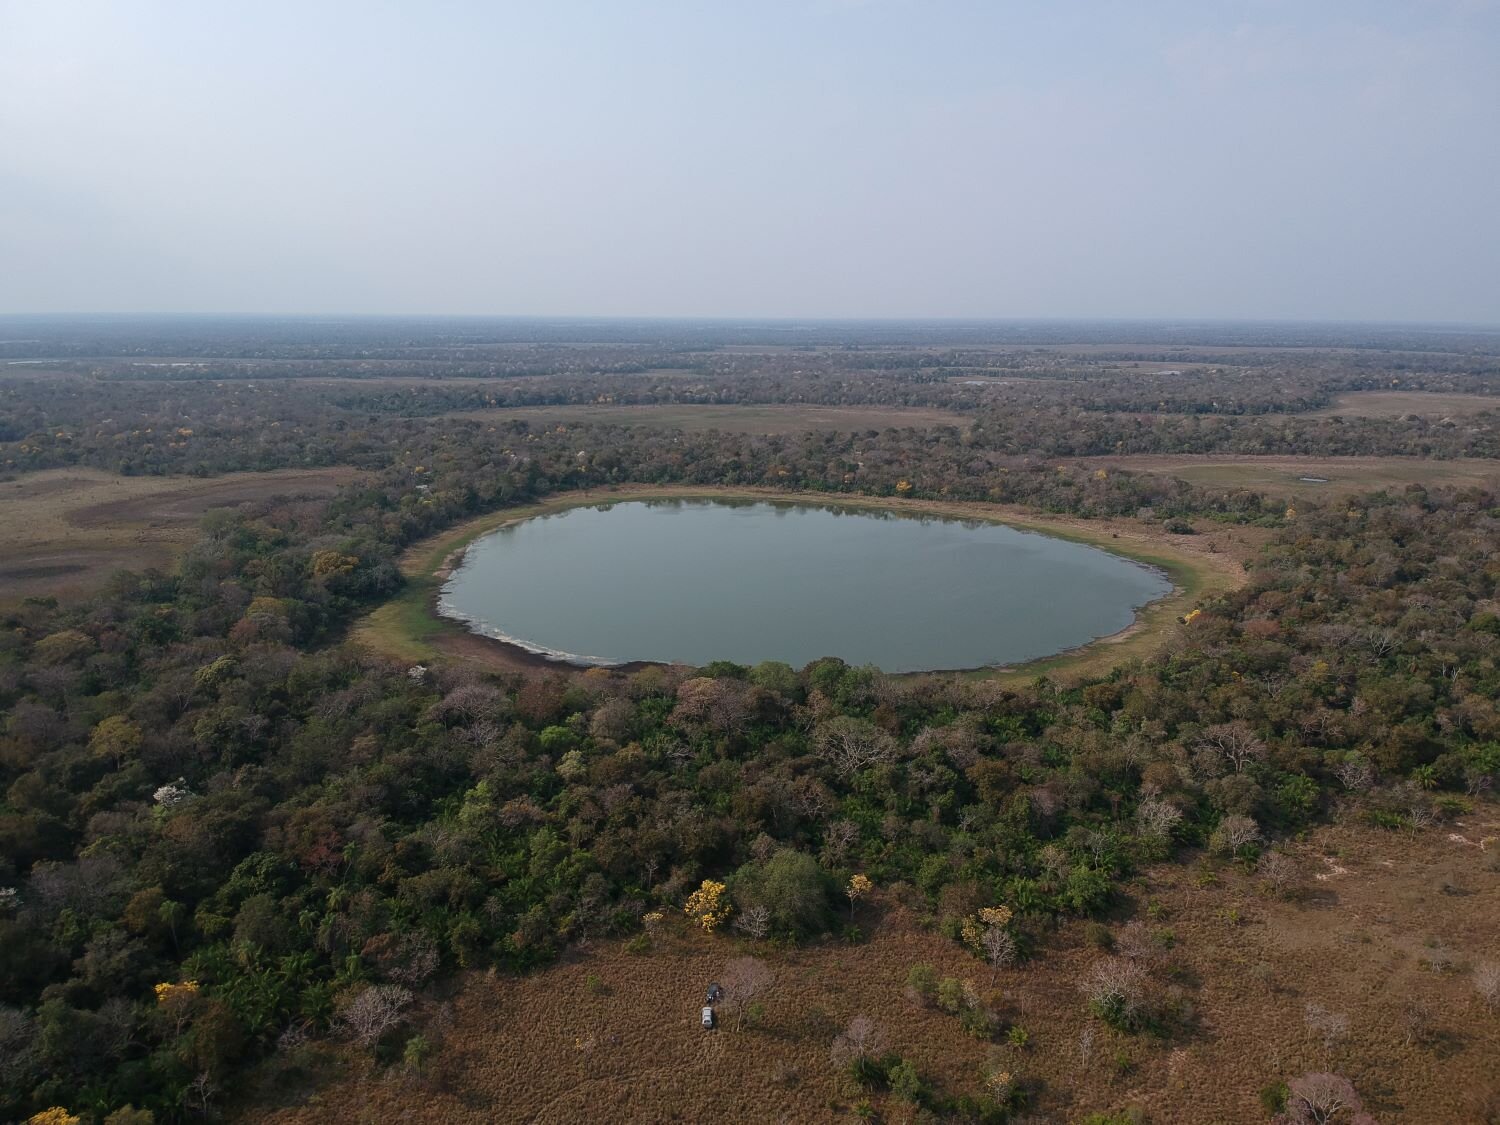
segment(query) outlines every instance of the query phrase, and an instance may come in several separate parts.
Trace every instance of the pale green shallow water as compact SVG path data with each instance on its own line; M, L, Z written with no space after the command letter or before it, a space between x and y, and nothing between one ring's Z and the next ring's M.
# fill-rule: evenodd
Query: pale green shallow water
M576 663L782 661L798 667L825 655L896 672L1012 664L1057 653L1128 627L1136 609L1170 592L1170 582L1158 572L1096 548L996 524L794 503L663 500L574 508L500 529L475 542L443 590L439 608L479 632Z

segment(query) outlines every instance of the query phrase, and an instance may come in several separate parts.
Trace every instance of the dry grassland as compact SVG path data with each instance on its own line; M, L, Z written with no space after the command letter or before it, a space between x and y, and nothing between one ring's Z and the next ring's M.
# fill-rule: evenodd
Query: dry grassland
M165 567L196 538L198 521L208 511L280 495L311 498L325 498L359 475L355 469L337 468L230 474L208 479L185 477L126 477L97 470L80 468L43 471L0 483L0 524L6 531L0 539L0 602L12 602L31 595L80 596L100 587L115 570Z
M1379 418L1399 418L1409 415L1458 418L1490 411L1500 411L1500 396L1456 393L1406 391L1352 392L1338 397L1333 405L1308 415Z
M1333 498L1340 495L1384 489L1397 490L1414 483L1426 486L1500 486L1500 459L1429 460L1420 458L1359 456L1330 458L1292 456L1182 455L1133 455L1074 458L1069 463L1090 469L1102 467L1167 474L1201 486L1253 490L1290 498L1312 497ZM1324 479L1305 482L1304 477Z
M867 1014L883 1029L888 1047L914 1061L924 1077L946 1092L976 1091L984 1065L1000 1064L1029 1085L1037 1121L1075 1122L1091 1112L1137 1107L1153 1125L1264 1122L1261 1088L1307 1072L1329 1070L1349 1076L1380 1122L1447 1123L1483 1121L1481 1099L1500 1090L1500 1013L1481 1004L1470 980L1475 964L1499 957L1500 865L1477 841L1500 832L1500 811L1490 804L1459 826L1408 837L1364 827L1328 827L1287 848L1299 864L1302 898L1290 902L1270 897L1240 868L1162 864L1137 881L1131 902L1109 928L1118 936L1129 913L1153 934L1153 976L1180 990L1194 1012L1186 1030L1166 1040L1118 1034L1089 1017L1076 982L1100 953L1077 922L1045 936L1031 962L1000 974L998 1008L1006 1024L1029 1032L1024 1048L971 1039L950 1015L914 1004L905 994L906 973L917 962L988 988L989 969L885 899L860 909L867 942L781 952L676 929L643 955L604 942L528 978L469 974L438 1021L450 1028L425 1078L377 1071L341 1047L323 1063L334 1076L319 1092L293 1090L272 1066L252 1116L288 1125L317 1122L575 1122L602 1115L613 1121L849 1121L858 1098L829 1063L829 1045L854 1014ZM748 953L765 958L777 976L758 1027L705 1033L696 1022L704 991L733 957ZM1309 1003L1347 1019L1347 1032L1327 1040L1307 1023ZM870 1098L884 1122L909 1121L912 1109L887 1094Z

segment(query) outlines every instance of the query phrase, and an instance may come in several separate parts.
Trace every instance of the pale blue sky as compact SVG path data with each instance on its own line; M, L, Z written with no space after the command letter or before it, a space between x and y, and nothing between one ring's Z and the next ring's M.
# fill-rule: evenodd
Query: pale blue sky
M1088 3L802 0L678 3L318 2L0 1L0 311L356 312L738 316L1248 317L1500 321L1500 6L1488 0L1142 0Z

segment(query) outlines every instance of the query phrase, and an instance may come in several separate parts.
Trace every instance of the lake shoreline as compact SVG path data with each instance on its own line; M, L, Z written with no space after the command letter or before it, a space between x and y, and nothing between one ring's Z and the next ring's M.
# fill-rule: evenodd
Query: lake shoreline
M462 560L469 545L488 532L524 519L578 507L641 499L776 500L927 515L977 519L1083 542L1166 573L1175 587L1167 595L1138 609L1132 622L1124 628L1049 657L1012 666L988 665L970 670L894 673L901 676L960 675L1022 684L1039 676L1070 677L1102 675L1121 662L1149 655L1172 626L1201 598L1236 588L1246 579L1243 564L1268 534L1262 529L1208 524L1192 537L1167 533L1159 526L1125 518L1054 517L1016 506L974 501L925 500L749 487L626 485L555 494L541 501L478 516L408 548L399 563L409 582L407 591L367 614L354 629L353 640L380 656L417 663L449 657L495 670L529 674L585 675L588 669L531 652L467 629L457 621L437 616L436 601L442 582ZM610 665L608 671L625 674L658 664Z
M1095 645L1123 642L1142 627L1141 614L1153 605L1182 593L1182 587L1159 561L1147 561L1081 536L1065 535L983 515L940 511L927 504L900 507L848 504L821 496L755 495L639 495L633 492L586 498L563 505L546 504L546 511L521 511L484 525L445 555L430 576L438 585L428 598L428 612L449 627L455 627L504 654L507 662L527 667L577 671L596 669L632 671L648 667L694 667L694 661L647 658L626 659L555 648L513 633L483 613L462 609L455 603L453 582L467 561L471 548L505 529L584 508L603 510L629 504L781 505L806 509L894 515L906 519L988 526L1086 548L1141 571L1168 586L1161 593L1129 606L1130 619L1123 626L1038 655L1007 660L905 668L885 673L897 677L1006 673L1042 662L1070 657ZM850 664L886 667L879 657L864 660L848 658ZM759 661L748 657L734 662L751 667ZM808 660L844 657L829 652ZM790 663L804 665L810 661L795 658Z

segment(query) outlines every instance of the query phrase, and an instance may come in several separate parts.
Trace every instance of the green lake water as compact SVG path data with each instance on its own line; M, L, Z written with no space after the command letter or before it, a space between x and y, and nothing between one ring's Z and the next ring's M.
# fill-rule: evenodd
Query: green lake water
M801 503L662 500L581 507L518 522L475 541L441 593L440 610L481 633L573 663L608 664L640 660L683 663L783 661L797 667L827 655L896 672L1012 664L1058 653L1128 627L1137 609L1171 591L1162 573L1093 547L997 524Z

